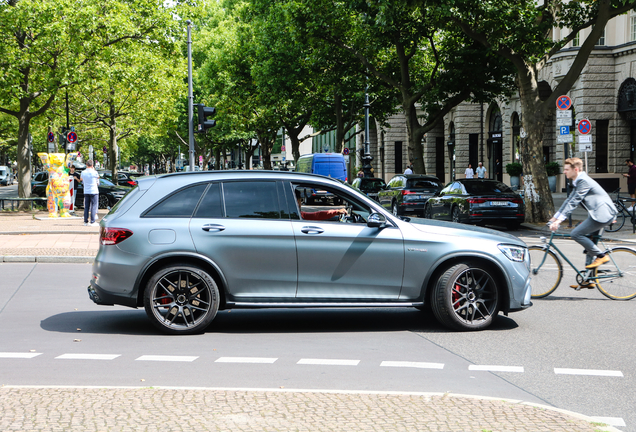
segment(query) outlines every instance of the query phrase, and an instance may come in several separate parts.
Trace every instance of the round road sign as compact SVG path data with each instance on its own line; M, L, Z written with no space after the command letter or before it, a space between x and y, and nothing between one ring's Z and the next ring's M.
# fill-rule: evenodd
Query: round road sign
M590 121L587 119L583 119L579 121L578 126L578 130L582 135L586 135L591 133L592 126Z
M73 143L77 141L77 134L74 132L69 132L67 135L67 139L69 143Z
M564 95L559 97L556 101L556 105L559 110L567 110L571 107L572 103L571 99L566 95Z
M349 148L346 148L346 146L343 150L344 155L349 155Z
M53 132L49 132L47 136L48 140L49 143L53 143L55 140L55 134L54 136Z

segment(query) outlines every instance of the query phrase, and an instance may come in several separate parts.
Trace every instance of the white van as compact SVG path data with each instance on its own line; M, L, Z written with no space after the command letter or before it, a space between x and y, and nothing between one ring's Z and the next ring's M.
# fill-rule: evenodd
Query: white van
M0 185L9 186L7 185L12 185L14 182L14 177L11 170L8 166L0 166Z

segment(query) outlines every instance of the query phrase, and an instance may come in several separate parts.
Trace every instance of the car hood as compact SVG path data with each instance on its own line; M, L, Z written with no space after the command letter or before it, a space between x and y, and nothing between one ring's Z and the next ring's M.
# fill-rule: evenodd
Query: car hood
M444 234L471 237L471 238L480 237L486 239L524 246L527 246L523 241L512 235L492 229L469 225L459 224L445 221L419 218L410 218L410 224L420 231L426 232L436 228L447 228L450 230Z

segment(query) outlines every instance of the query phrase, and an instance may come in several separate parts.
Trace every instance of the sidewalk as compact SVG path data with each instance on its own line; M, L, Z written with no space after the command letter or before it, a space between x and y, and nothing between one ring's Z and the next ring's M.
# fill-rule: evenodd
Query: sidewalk
M182 402L187 398L202 410L196 413L196 421L161 424L160 430L182 431L207 430L340 430L363 431L406 430L433 431L499 431L528 432L541 430L586 432L619 430L610 426L604 426L603 421L549 406L526 403L522 401L451 394L359 392L274 389L184 389L138 388L118 389L27 387L1 386L0 391L0 430L67 430L71 431L104 430L134 430L140 426L157 428L157 419L147 414L156 411L157 401L174 411L165 418L177 418L192 407ZM64 219L48 219L48 212L27 213L0 212L0 262L91 263L98 250L99 227L85 227L82 218ZM100 220L107 212L101 209L97 215ZM107 406L108 410L93 410L97 406ZM629 223L629 237L636 240ZM64 403L64 409L59 411L57 403ZM96 399L104 402L95 404Z

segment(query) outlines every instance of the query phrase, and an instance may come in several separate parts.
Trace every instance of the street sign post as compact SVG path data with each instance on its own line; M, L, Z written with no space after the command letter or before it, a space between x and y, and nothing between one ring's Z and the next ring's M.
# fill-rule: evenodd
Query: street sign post
M556 99L556 105L559 110L563 110L564 111L568 110L572 106L572 102L570 98L567 95L563 95Z
M577 127L579 132L583 135L587 135L591 133L592 126L590 121L587 119L583 119L578 122L578 126Z
M587 152L592 152L592 144L590 143L588 144L579 144L578 148L579 150L579 152L583 152L587 154Z
M54 143L55 139L55 135L51 132L49 132L47 136L49 144L50 143Z

